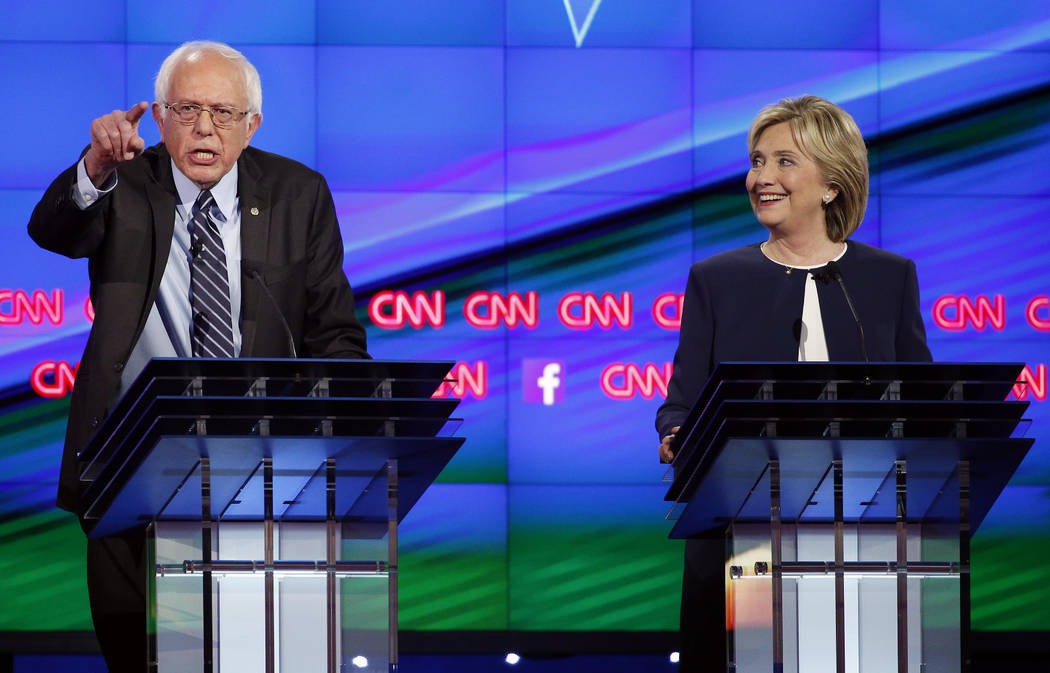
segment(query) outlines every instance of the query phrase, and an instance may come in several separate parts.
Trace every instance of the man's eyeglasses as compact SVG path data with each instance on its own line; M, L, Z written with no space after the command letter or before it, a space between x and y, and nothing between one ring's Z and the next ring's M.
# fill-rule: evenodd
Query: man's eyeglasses
M164 103L163 107L171 111L178 122L189 125L196 123L203 111L207 111L211 114L212 124L222 128L228 128L240 121L247 115L249 111L242 111L232 107L224 106L213 106L209 107L187 102L178 102L171 104Z

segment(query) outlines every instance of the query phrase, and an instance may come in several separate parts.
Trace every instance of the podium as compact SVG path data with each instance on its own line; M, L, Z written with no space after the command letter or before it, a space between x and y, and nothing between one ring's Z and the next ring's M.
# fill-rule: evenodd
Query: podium
M431 397L451 368L452 362L282 359L154 359L148 364L79 456L84 524L89 536L101 537L145 526L148 539L149 671L167 672L392 671L397 670L397 531L399 523L465 440L452 435L460 423L449 419L459 400Z
M1022 364L765 362L718 364L672 444L676 456L668 475L673 539L724 530L726 543L727 670L740 672L889 671L924 673L969 671L970 539L1034 441L1023 437L1029 423L1021 418L1028 402L1004 401L1022 368Z

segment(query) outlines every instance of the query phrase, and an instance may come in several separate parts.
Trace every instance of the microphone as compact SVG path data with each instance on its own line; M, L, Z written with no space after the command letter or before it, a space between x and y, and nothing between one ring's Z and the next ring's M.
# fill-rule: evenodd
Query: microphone
M198 237L194 236L191 245L190 250L192 258L196 259L202 251L203 247L203 241Z
M289 350L292 358L297 358L297 353L292 332L278 304L266 285L261 275L257 270L253 268L249 272L250 277L254 278L259 284L271 303L285 331L288 343Z
M841 288L844 296L857 326L863 358L866 363L870 363L870 359L866 348L866 344L863 327L860 320L845 284L843 278L839 265L834 261L829 261L820 273L830 280L836 280Z

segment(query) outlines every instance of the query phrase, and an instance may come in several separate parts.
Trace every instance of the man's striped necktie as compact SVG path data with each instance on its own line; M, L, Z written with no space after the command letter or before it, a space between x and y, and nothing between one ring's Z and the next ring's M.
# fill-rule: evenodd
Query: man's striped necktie
M191 250L191 306L193 311L191 333L193 357L234 357L231 304L225 254L220 233L209 213L216 203L209 190L203 190L195 202L192 213Z

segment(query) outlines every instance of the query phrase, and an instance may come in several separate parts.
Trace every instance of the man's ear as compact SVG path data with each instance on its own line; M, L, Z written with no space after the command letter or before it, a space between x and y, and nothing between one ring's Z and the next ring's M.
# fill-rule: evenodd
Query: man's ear
M158 127L162 143L164 140L164 117L163 119L164 109L158 102L153 102L151 108L152 115Z
M262 113L252 113L249 123L249 127L245 142L245 147L249 144L251 139L256 131L261 126L262 120Z

